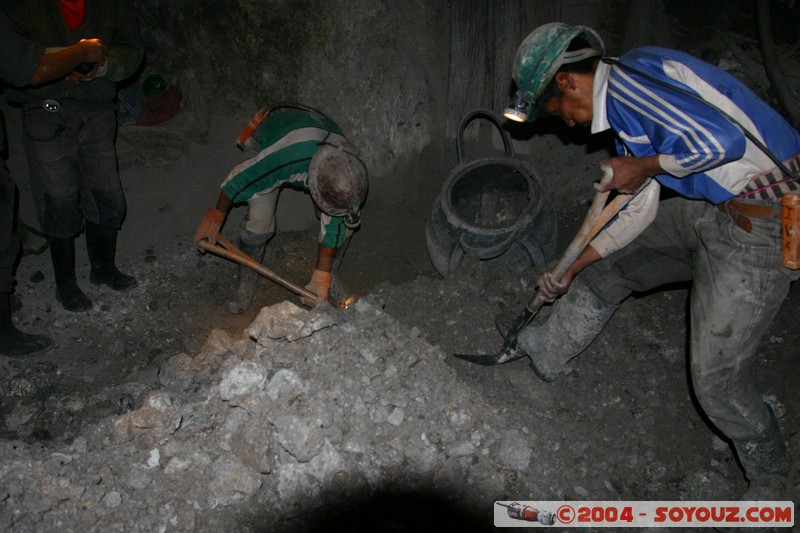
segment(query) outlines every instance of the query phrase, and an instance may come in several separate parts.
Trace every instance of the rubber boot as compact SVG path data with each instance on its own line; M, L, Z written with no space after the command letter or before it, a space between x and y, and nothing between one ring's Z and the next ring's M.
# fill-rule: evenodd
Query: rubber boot
M226 307L229 313L234 314L242 314L250 308L256 292L258 281L260 275L250 268L240 265L238 270L237 277L238 282L235 296L226 302ZM267 243L273 234L259 235L251 235L246 238L240 237L238 246L242 251L261 264L263 260Z
M118 230L114 226L98 225L86 220L86 246L91 265L90 282L96 285L104 284L116 291L126 291L132 289L138 285L138 281L133 277L120 272L115 263Z
M52 340L48 337L44 335L34 335L25 333L17 329L14 325L11 317L12 297L9 293L0 293L0 355L18 357L37 354L49 350L53 344Z
M733 440L734 447L749 483L747 488L740 498L740 501L793 501L792 489L789 477L789 465L786 445L771 407L767 404L771 420L766 435L762 438L747 441ZM782 528L764 527L750 527L746 529L726 527L714 527L719 533L734 533L746 531L750 533L760 533L786 530Z
M531 366L536 375L544 381L551 382L557 379L563 372L568 361L577 356L589 345L602 330L619 306L602 301L582 282L575 280L571 285L568 292L555 303L552 313L544 324L537 326L528 326L518 335L518 346L531 358Z
M791 500L791 489L788 477L789 471L788 455L785 442L777 421L770 406L769 408L771 419L770 426L765 437L748 441L733 441L739 459L744 469L749 485L742 497L742 501L759 501L772 500L776 501Z
M92 302L80 288L77 283L75 271L75 254L74 237L62 238L48 236L48 240L50 249L56 284L56 298L62 305L65 310L72 311L82 311L92 308Z

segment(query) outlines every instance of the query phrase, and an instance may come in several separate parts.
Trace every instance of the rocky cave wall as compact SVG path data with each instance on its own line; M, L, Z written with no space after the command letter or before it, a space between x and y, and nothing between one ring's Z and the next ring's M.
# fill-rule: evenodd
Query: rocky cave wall
M484 92L485 80L498 79L495 85L511 90L511 81L507 71L517 42L537 24L553 20L591 24L598 23L604 3L589 0L567 2L545 1L481 2L333 0L264 1L236 0L188 2L184 1L142 0L135 2L148 54L143 76L158 71L175 82L190 71L208 102L208 113L224 116L238 128L259 104L291 100L307 103L333 115L364 154L372 175L369 205L396 204L401 197L416 199L416 189L440 186L443 176L430 168L448 168L456 163L452 123L475 107L486 106L499 113L498 102L508 97L498 88ZM481 78L463 71L471 60L456 56L479 52L478 61L485 64ZM219 176L208 177L208 189L218 184ZM507 20L503 27L493 21ZM530 151L522 142L520 150Z
M146 71L160 71L175 77L183 70L192 69L205 89L211 110L250 114L257 105L297 100L327 112L340 122L352 141L363 150L374 176L393 166L398 157L418 153L437 137L444 78L440 68L447 62L448 4L444 2L399 2L298 0L293 2L273 1L226 0L211 2L166 2L159 0L143 0L137 4L148 57Z

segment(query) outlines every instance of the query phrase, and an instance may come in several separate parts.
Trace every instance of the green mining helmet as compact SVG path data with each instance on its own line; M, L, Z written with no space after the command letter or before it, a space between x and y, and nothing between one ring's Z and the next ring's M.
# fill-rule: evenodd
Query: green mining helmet
M514 61L512 75L518 89L515 97L503 113L505 117L518 122L533 121L538 117L534 104L562 65L579 61L589 57L604 55L604 44L599 35L591 28L584 26L571 26L561 23L550 23L538 27L528 35L518 48ZM566 51L572 40L581 36L589 42L590 48L571 51Z
M164 90L167 86L166 80L159 74L154 74L147 77L142 84L142 90L145 95L149 97L154 96Z

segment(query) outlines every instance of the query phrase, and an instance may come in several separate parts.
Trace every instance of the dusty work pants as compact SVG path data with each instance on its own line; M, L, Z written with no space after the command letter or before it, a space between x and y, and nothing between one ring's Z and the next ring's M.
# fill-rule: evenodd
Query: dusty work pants
M792 271L782 266L780 202L751 201L759 205L776 205L773 219L752 218L752 232L748 233L733 222L729 217L707 202L673 198L660 202L656 221L630 245L587 269L579 275L600 298L610 303L620 303L634 291L647 291L671 282L692 280L690 307L690 346L691 372L695 393L706 414L723 433L735 441L749 441L764 438L770 429L772 418L750 374L750 368L762 337L786 296L791 282L800 276L800 271Z
M280 189L276 189L268 193L256 195L251 198L248 203L248 212L240 227L240 237L253 240L259 236L275 234L276 226L276 207ZM332 217L318 210L314 204L315 210L320 221L320 231L318 241L322 243L331 224ZM352 230L347 230L342 242Z
M4 162L0 160L0 298L12 291L14 283L13 271L19 251L19 242L14 228L16 212L15 208L16 186L10 175Z
M56 112L46 110L39 104L26 104L22 111L24 136L23 143L27 157L34 202L42 231L51 237L68 238L81 232L84 218L100 225L120 228L126 212L126 203L118 172L116 153L114 143L117 123L113 107L89 111L74 108L62 101L60 107Z
M276 229L276 209L279 192L279 188L267 193L254 196L248 201L248 212L246 216L243 220L240 229L240 236L249 236L251 241L255 236L271 235L275 233Z

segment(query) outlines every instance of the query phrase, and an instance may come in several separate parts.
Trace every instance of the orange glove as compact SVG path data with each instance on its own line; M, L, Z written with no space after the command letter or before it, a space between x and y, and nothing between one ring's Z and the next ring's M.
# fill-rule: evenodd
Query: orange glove
M197 231L195 237L195 242L197 243L206 238L210 244L216 244L218 235L221 227L226 218L227 214L213 206L211 206L208 210Z
M301 297L301 301L305 306L314 307L321 302L327 300L331 284L332 276L330 272L314 269L311 280L305 287L308 290L314 293L318 296L319 300L314 300L305 297Z

